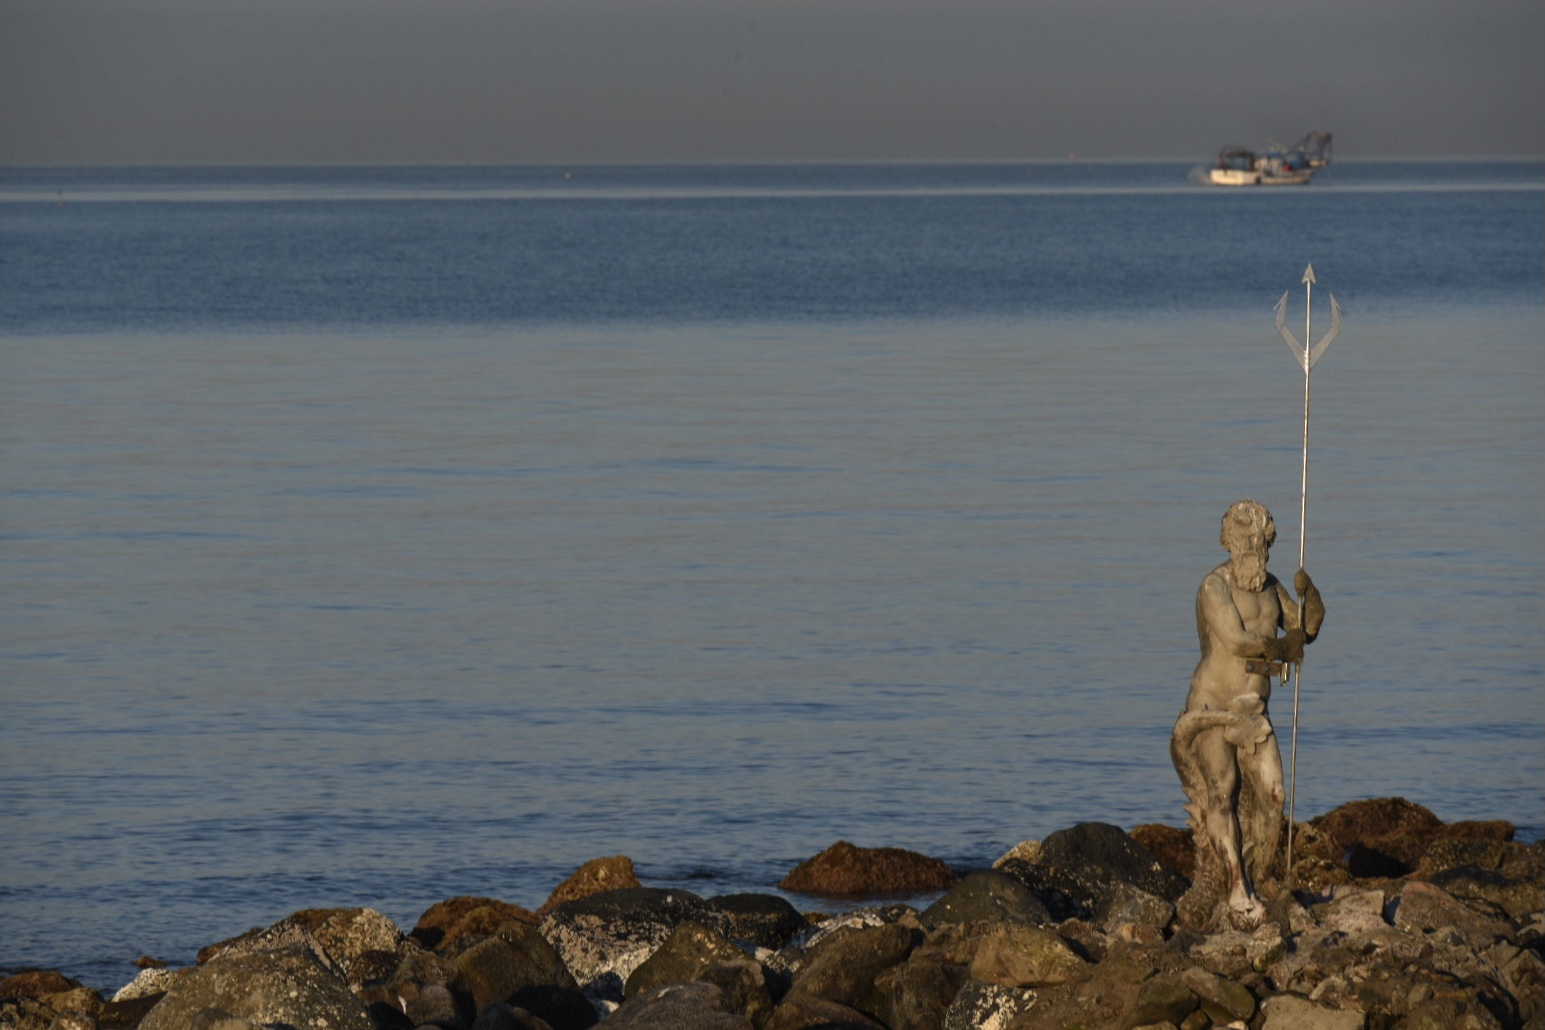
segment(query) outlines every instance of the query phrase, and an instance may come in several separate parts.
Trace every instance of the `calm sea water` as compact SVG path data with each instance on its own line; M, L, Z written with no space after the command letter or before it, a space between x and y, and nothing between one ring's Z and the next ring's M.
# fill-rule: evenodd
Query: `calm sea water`
M1303 819L1360 796L1405 795L1447 819L1506 818L1531 839L1545 830L1545 602L1545 164L1473 163L1335 164L1309 189L1225 191L1191 186L1185 165L0 170L0 662L0 966L49 965L113 989L143 952L187 962L201 945L310 905L370 904L407 926L434 900L474 892L533 906L585 859L628 853L647 883L712 893L770 889L790 867L836 840L914 848L968 866L1079 820L1184 823L1166 743L1195 659L1192 594L1218 559L1217 520L1231 500L1253 495L1277 514L1279 572L1296 565L1303 379L1271 323L1283 291L1302 336L1305 264L1317 270L1315 336L1327 328L1326 290L1348 310L1343 333L1314 372L1307 560L1331 612L1303 673L1296 813ZM1282 739L1289 739L1290 692L1272 701Z

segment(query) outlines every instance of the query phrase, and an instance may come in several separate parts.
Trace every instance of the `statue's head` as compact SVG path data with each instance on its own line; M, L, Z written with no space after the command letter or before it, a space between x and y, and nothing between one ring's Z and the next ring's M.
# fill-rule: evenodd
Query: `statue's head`
M1252 591L1259 591L1264 587L1269 550L1276 538L1275 522L1266 508L1253 500L1245 499L1233 504L1223 516L1219 542L1230 554L1230 572L1236 586Z

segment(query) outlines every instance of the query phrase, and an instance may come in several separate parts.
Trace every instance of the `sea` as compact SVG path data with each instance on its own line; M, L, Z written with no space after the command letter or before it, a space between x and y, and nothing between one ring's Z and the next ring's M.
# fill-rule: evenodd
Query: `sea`
M1337 161L1305 188L1199 186L1189 161L1044 163L675 166L0 168L0 970L48 966L109 992L131 979L139 955L189 964L200 947L311 906L371 906L407 929L436 900L482 894L533 908L585 860L627 854L645 885L717 894L777 890L789 869L837 841L920 850L965 871L1076 822L1185 824L1166 744L1197 657L1193 602L1230 502L1252 496L1275 513L1277 573L1308 568L1329 615L1299 674L1270 699L1300 821L1359 798L1402 796L1446 819L1509 819L1525 841L1545 834L1545 161ZM1341 331L1307 376L1277 329L1317 341L1332 330L1332 295Z

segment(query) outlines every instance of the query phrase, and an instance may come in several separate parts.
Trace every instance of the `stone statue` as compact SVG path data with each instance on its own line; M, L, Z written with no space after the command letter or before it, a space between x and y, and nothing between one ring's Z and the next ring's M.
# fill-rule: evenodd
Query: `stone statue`
M1325 613L1319 592L1302 568L1293 579L1299 601L1265 568L1277 531L1269 511L1252 500L1240 500L1223 516L1220 541L1231 557L1206 575L1196 595L1196 614L1201 656L1193 674L1185 708L1174 727L1170 751L1187 798L1196 856L1192 887L1176 906L1181 922L1198 929L1253 928L1266 916L1260 897L1273 897L1283 814L1284 789L1281 756L1267 710L1272 676L1286 677L1289 665L1302 661L1304 645L1316 639Z

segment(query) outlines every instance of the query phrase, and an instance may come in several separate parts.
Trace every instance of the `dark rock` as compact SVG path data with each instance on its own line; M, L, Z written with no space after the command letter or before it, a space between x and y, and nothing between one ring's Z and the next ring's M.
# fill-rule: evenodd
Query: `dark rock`
M538 910L537 917L542 917L560 905L598 894L638 888L642 886L636 876L632 860L624 855L594 859L586 863L558 886Z
M1130 831L1129 836L1158 859L1167 869L1188 880L1192 877L1195 861L1195 846L1192 832L1189 828L1183 829L1161 824L1141 824Z
M352 989L357 990L368 981L384 979L393 972L409 944L408 940L391 920L379 912L368 908L335 910L328 918L310 930L312 937L335 966L344 974Z
M956 995L943 1018L941 1030L979 1030L984 1027L1006 1027L1015 1019L1030 1011L1037 997L1035 991L968 979Z
M551 1024L524 1009L512 1006L505 1003L495 1003L482 1010L473 1023L471 1030L553 1030Z
M479 1011L500 1001L524 1009L561 1030L589 1026L595 1022L594 1010L579 992L579 987L557 951L529 923L507 922L498 935L485 938L457 955L452 962L460 974L458 983L472 996L474 1008Z
M1545 909L1545 882L1509 878L1498 871L1473 867L1457 867L1429 877L1429 882L1484 913L1514 919Z
M312 930L326 921L330 917L347 909L304 909L268 926L254 928L242 934L207 946L198 952L196 961L200 966L218 957L230 957L241 954L261 953L302 943L316 952L323 962L341 974L342 972L314 939Z
M164 996L164 991L120 1000L112 1000L105 1003L97 1018L99 1030L127 1030L139 1026L145 1016ZM7 1025L0 1018L0 1026Z
M928 926L950 923L982 922L1009 920L1039 925L1050 921L1050 914L1035 894L1020 880L1008 874L993 870L971 873L921 913L920 919Z
M1513 823L1503 820L1471 821L1467 820L1446 824L1436 835L1436 840L1460 839L1489 840L1504 842L1511 842L1515 839L1516 828Z
M332 1030L374 1030L363 1003L350 992L347 982L317 954L313 946L302 941L271 950L241 951L211 959L192 974L179 979L163 999L143 1018L140 1030L186 1030L197 1015L205 1009L214 1007L256 1024L282 1023L295 1027L327 1026Z
M821 853L801 863L779 883L780 889L799 893L834 896L852 896L891 893L914 893L948 889L956 882L953 872L942 861L907 850L895 848L862 848L840 840Z
M1136 1027L1167 1023L1179 1025L1198 1007L1200 1000L1196 994L1183 983L1167 979L1154 979L1143 984L1139 991L1134 1007L1125 1020L1125 1027Z
M1010 859L1002 864L1001 871L1017 877L1035 892L1056 922L1071 918L1091 919L1103 896L1117 883L1126 883L1173 903L1185 892L1189 883L1113 824L1086 823L1052 833L1042 842L1041 857L1033 863Z
M629 996L672 984L697 980L702 972L720 962L735 962L747 959L746 955L722 935L693 922L685 922L676 928L655 952L632 972L626 982L624 995Z
M356 992L382 1030L386 1030L384 1013L388 1008L401 1013L412 1026L435 1025L454 1027L470 1022L476 1011L470 991L466 988L462 972L452 961L428 951L410 950L399 963L397 968L383 983L366 985Z
M880 926L840 930L813 946L803 967L794 978L791 992L833 1000L876 1018L889 1005L884 992L875 982L883 972L902 963L924 937L920 931L899 922Z
M448 949L460 939L467 936L485 936L496 932L504 923L512 921L536 923L536 916L522 907L491 898L474 896L459 896L438 902L423 913L409 935L423 947L434 949Z
M857 1010L826 998L790 992L772 1013L762 1030L889 1030L884 1024Z
M722 991L713 984L693 982L675 984L642 993L623 1003L606 1021L607 1030L754 1030L754 1024L746 1017L726 1011Z
M1141 924L1154 927L1161 931L1169 927L1175 918L1176 910L1174 905L1162 898L1126 883L1115 883L1110 886L1099 900L1094 913L1094 919L1098 926L1108 933L1120 926L1128 924Z
M966 979L965 968L975 944L960 949L958 938L965 934L958 925L951 925L932 935L909 955L905 962L882 973L876 978L876 987L887 998L884 1010L876 1015L892 1030L933 1030L941 1026L956 996Z
M785 946L796 937L810 928L810 922L787 900L774 894L741 893L716 897L708 900L708 905L724 919L724 935L732 941L755 947L776 950Z

